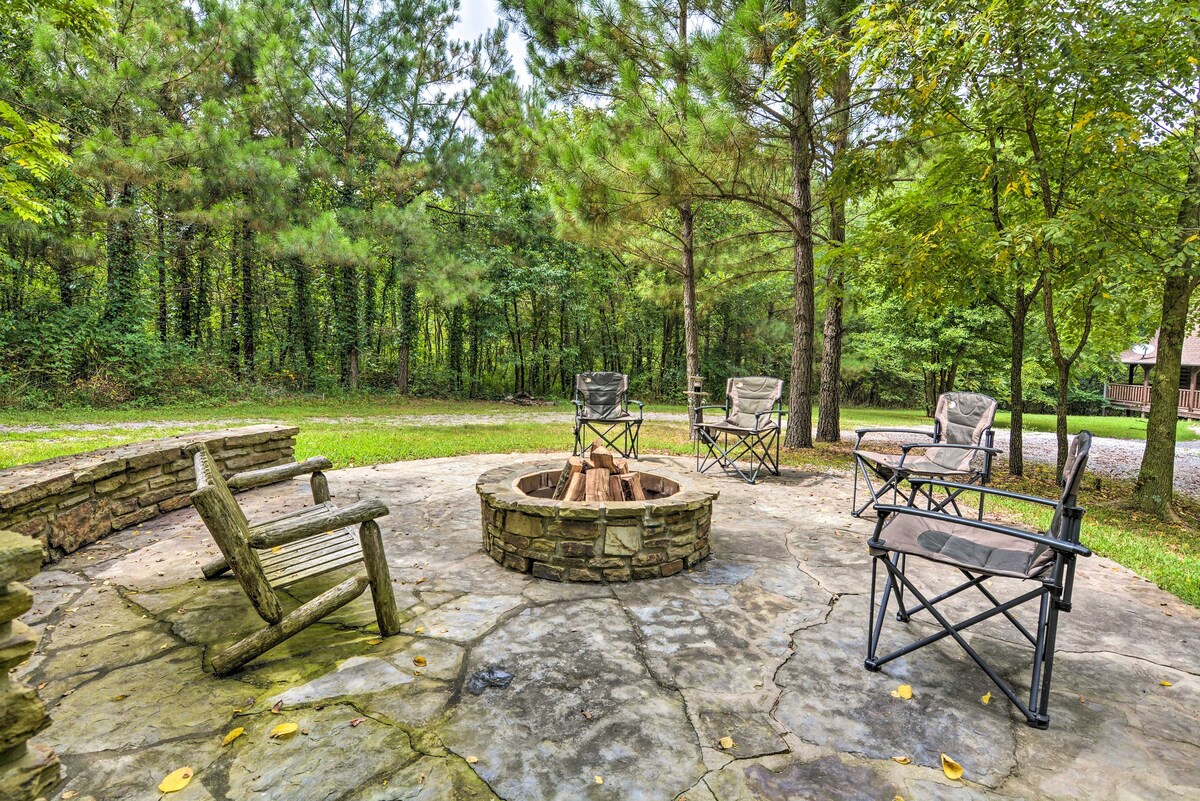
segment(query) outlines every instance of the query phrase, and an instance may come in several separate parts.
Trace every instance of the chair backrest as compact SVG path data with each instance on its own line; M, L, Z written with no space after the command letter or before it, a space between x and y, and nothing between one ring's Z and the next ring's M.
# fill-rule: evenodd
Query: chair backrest
M984 394L963 392L948 392L939 396L934 418L938 425L938 443L981 446L986 433L993 425L998 404L996 400ZM959 449L940 449L935 447L927 449L926 456L929 460L950 470L962 471L968 468L976 452Z
M758 376L749 377L732 377L727 380L726 390L729 406L729 414L728 419L736 425L743 428L754 428L757 419L765 424L769 418L755 418L757 414L770 411L782 398L783 381L777 378Z
M1093 436L1091 432L1084 430L1077 433L1070 443L1060 482L1062 491L1052 519L1049 534L1058 539L1062 539L1070 533L1064 523L1064 508L1077 506L1077 496L1087 463Z
M282 618L282 606L269 584L256 553L248 544L249 524L206 447L200 443L193 456L197 489L190 496L198 512L228 563L233 574L239 582L260 616L269 623L278 623Z
M583 404L582 416L593 419L613 419L623 416L626 410L628 386L628 378L625 374L614 372L589 372L577 374L575 384L576 399Z

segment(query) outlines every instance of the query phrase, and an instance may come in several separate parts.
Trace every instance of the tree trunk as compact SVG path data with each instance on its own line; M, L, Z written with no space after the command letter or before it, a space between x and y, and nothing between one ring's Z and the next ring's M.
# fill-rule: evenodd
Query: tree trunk
M126 183L121 185L116 191L109 193L108 202L111 216L106 227L106 247L107 265L105 320L127 320L134 312L138 274L138 264L135 242L135 216L136 190L134 186Z
M845 274L841 259L841 249L846 237L846 195L836 190L830 199L829 242L831 250L831 263L825 279L825 310L823 326L823 348L818 399L818 418L816 440L824 442L838 442L840 438L840 372L843 326ZM832 171L838 170L849 141L850 125L849 103L852 86L848 62L844 62L835 75L833 89L833 116ZM838 34L844 40L848 38L849 19L844 9L838 6Z
M693 211L690 203L679 205L681 252L681 270L683 285L683 308L686 370L688 375L700 375L700 363L696 295L694 253L694 220ZM688 416L690 437L695 438L696 407L698 403L698 396L688 394Z
M397 390L402 395L408 395L411 378L411 356L413 347L417 342L418 316L416 283L410 280L403 280L401 288L400 311L400 325L397 373Z
M815 316L811 181L813 151L811 75L807 67L802 66L793 80L789 98L790 111L789 142L791 151L794 319L787 432L784 445L795 448L812 448L812 374ZM802 22L806 17L806 0L793 0L792 9Z
M1008 471L1012 476L1023 476L1023 415L1024 409L1023 386L1023 362L1027 317L1032 296L1028 296L1019 286L1016 290L1013 312L1010 318L1011 331L1010 378L1010 429Z
M240 285L242 316L242 360L247 376L253 378L255 371L256 349L256 322L257 318L254 285L255 259L253 234L247 221L241 223L241 268Z
M1147 427L1145 448L1132 500L1135 506L1164 518L1171 514L1178 410L1178 384L1191 297L1200 279L1191 260L1187 261L1165 279L1155 364L1151 386L1151 405ZM1200 122L1193 123L1193 146L1190 150L1186 181L1178 215L1179 241L1181 246L1200 229Z

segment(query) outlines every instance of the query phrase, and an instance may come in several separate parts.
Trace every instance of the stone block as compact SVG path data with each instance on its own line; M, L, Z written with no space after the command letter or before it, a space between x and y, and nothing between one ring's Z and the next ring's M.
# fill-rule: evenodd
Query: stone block
M50 524L49 544L67 553L72 552L107 535L111 530L106 507L94 500L90 500L69 511L58 515Z
M556 548L556 544L553 540L540 538L531 541L528 547L531 552L543 554L550 554L555 552Z
M172 481L171 485L151 490L137 498L139 506L146 507L157 504L161 501L172 498L179 494L179 491Z
M543 522L542 518L515 511L511 511L506 514L504 527L507 532L532 539L542 536L543 531Z
M47 728L50 722L44 706L33 689L20 683L11 683L5 693L0 694L0 753L22 743Z
M504 567L521 572L528 572L530 568L530 560L515 554L507 554L504 559Z
M40 570L42 562L42 550L39 543L20 533L8 531L0 531L0 584L6 585L11 581L26 580L36 575Z
M704 557L701 551L697 550L689 554L685 558L685 563L688 568L692 567L701 561Z
M146 521L156 516L160 512L156 506L149 506L151 507L140 508L128 514L112 518L112 529L117 530Z
M135 496L130 497L108 502L108 510L111 515L115 516L119 516L127 514L139 508L139 499Z
M527 537L509 533L505 533L502 540L518 549L529 547L533 540Z
M582 558L587 559L595 556L595 548L594 544L585 542L565 540L559 544L559 551L563 556L571 558Z
M603 574L598 570L587 568L571 568L568 572L568 577L570 581L587 582L598 582L603 580Z
M69 489L74 483L73 477L70 473L52 476L36 482L17 487L11 490L0 492L0 510L7 510L28 505L47 497L58 494Z
M255 467L260 467L271 466L272 462L277 461L269 454L265 454L251 453L244 456L236 457L225 460L224 466L227 470L236 472Z
M632 579L637 580L655 578L661 576L659 566L652 566L650 567L636 567L632 568Z
M32 591L19 582L11 582L4 588L0 590L0 623L16 619L22 615L32 607L33 595Z
M73 474L73 479L76 486L95 483L117 474L127 469L127 461L123 458L100 458L87 465L86 460Z
M603 570L603 576L606 581L618 581L622 582L631 580L632 576L632 569L628 566L617 568L611 568Z
M18 620L12 620L0 624L0 675L6 674L9 669L18 665L27 660L36 648L38 640L38 634L27 625ZM4 748L0 747L0 753Z
M158 467L157 472L161 472L161 465L174 461L182 456L182 447L165 447L157 442L153 441L145 444L143 451L128 456L128 471L140 471L147 468Z
M667 559L670 560L682 559L684 558L695 550L694 544L690 544L685 546L672 546L667 549Z
M191 505L192 501L188 494L182 494L164 500L159 503L159 508L160 512L167 512L182 508Z
M158 476L154 477L149 480L148 485L151 490L159 489L163 487L176 485L177 479L174 475L168 474L163 474Z
M631 560L632 566L648 566L661 564L665 559L665 555L659 552L642 552L632 556Z
M534 562L532 566L532 575L536 577L556 581L563 581L565 572L564 568L555 566L541 562Z
M627 526L610 525L605 526L604 549L605 555L616 556L627 556L636 553L641 547L641 530L637 525Z
M49 797L61 780L59 759L53 750L39 744L29 744L22 750L18 752L20 756L0 766L0 799L39 799Z
M91 498L92 493L90 488L83 489L56 496L54 500L54 505L60 512L71 509L88 500Z
M111 497L117 499L131 498L139 495L149 490L148 479L136 482L132 481L128 482L113 493Z
M99 495L106 495L116 490L128 481L128 475L121 474L96 482L95 487L95 492Z
M193 467L193 462L191 458L185 456L163 465L163 469L164 473L177 473L186 470L191 470Z
M572 520L563 520L553 524L557 529L557 535L564 539L593 540L598 536L599 530L598 522L593 520L588 522Z
M684 566L684 562L680 559L679 559L663 564L660 569L660 574L663 576L670 576L681 572Z

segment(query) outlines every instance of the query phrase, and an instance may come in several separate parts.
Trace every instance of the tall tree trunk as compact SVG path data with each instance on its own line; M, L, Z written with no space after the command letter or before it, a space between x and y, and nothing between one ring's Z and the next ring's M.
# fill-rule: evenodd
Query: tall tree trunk
M694 256L694 219L691 203L686 203L679 206L681 250L681 271L683 286L683 308L686 370L688 375L700 375L700 362L696 297L696 282ZM688 394L688 414L690 437L695 438L696 407L699 399L696 395Z
M789 142L791 151L794 320L787 430L784 445L795 448L812 448L812 378L815 312L815 302L811 173L813 161L812 100L811 74L807 66L802 65L794 77L789 96L790 113ZM807 0L792 0L792 9L802 23L807 15Z
M1010 314L1011 338L1010 365L1010 431L1008 465L1008 472L1015 476L1023 476L1023 422L1024 406L1023 383L1023 365L1028 314L1033 301L1041 287L1041 278L1030 293L1019 286L1015 289L1013 309Z
M163 188L161 183L157 186L155 231L156 249L155 257L157 277L157 303L156 326L160 341L166 343L168 336L168 300L167 275L166 213L163 207Z
M845 275L841 259L841 248L846 238L846 197L841 191L835 191L830 199L829 244L832 251L831 263L825 279L825 311L823 325L823 346L818 401L818 418L816 440L824 442L838 442L840 438L840 373L842 342ZM850 116L849 104L852 87L849 65L845 61L834 76L833 93L832 171L837 172L849 142ZM840 4L836 4L838 36L844 41L849 37L849 19Z
M417 340L418 321L417 292L415 281L407 279L402 282L400 305L400 325L397 373L397 391L402 395L408 395L411 378L411 354Z
M1187 334L1187 324L1191 298L1200 280L1192 259L1186 259L1183 265L1165 278L1155 364L1152 375L1150 407L1144 452L1132 499L1134 506L1162 517L1169 517L1172 512L1179 390L1178 381L1181 368L1183 342ZM1200 120L1193 124L1193 145L1189 152L1187 176L1178 214L1179 246L1200 232Z
M254 239L248 221L243 221L241 225L241 266L240 285L242 316L242 357L244 368L248 377L253 378L255 372L256 350L256 337L257 305L255 301L254 280L256 255L254 251Z
M1068 445L1067 438L1067 425L1068 397L1070 374L1073 365L1085 346L1090 335L1093 313L1092 303L1096 289L1083 301L1085 306L1083 327L1077 347L1069 355L1064 352L1061 338L1055 319L1053 283L1049 273L1044 271L1042 276L1044 312L1048 339L1051 347L1051 352L1056 368L1057 397L1056 410L1056 434L1057 446L1056 475L1061 478L1066 459Z
M106 264L107 268L105 320L128 320L134 313L139 268L135 242L136 219L134 212L136 201L136 189L132 184L124 183L114 191L109 192L107 199L111 216L106 226Z

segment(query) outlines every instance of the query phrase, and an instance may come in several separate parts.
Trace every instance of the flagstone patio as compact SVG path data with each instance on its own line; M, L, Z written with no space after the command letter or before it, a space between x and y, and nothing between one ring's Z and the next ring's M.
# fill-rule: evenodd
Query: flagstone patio
M367 595L224 680L205 671L206 648L235 640L261 623L233 580L202 581L199 564L217 553L193 510L181 509L82 549L37 577L35 606L24 619L43 633L40 650L20 671L52 707L53 725L37 739L61 753L66 782L54 798L156 799L161 778L183 765L196 769L190 786L169 798L382 801L389 799L587 799L725 801L813 799L1196 799L1200 792L1200 613L1105 558L1082 560L1073 612L1062 619L1049 731L1031 730L999 694L988 706L980 701L991 685L953 643L934 645L871 674L862 668L867 610L869 523L849 519L849 477L788 472L752 487L723 477L694 477L687 459L650 459L721 495L714 504L710 558L691 572L628 584L561 584L506 570L481 550L476 477L520 457L478 456L343 470L328 474L335 501L380 496L392 511L381 523L404 625L402 634L379 641ZM307 484L299 480L238 496L251 519L300 507L308 501ZM1028 654L993 620L967 636L1020 681ZM474 694L464 687L471 674L494 665L514 674L511 685ZM964 780L951 782L939 767L942 752L962 763ZM271 727L295 721L302 733L282 742L267 739ZM331 585L327 577L292 593L303 599ZM902 682L915 688L911 701L890 696ZM237 726L246 733L225 747L222 738Z

